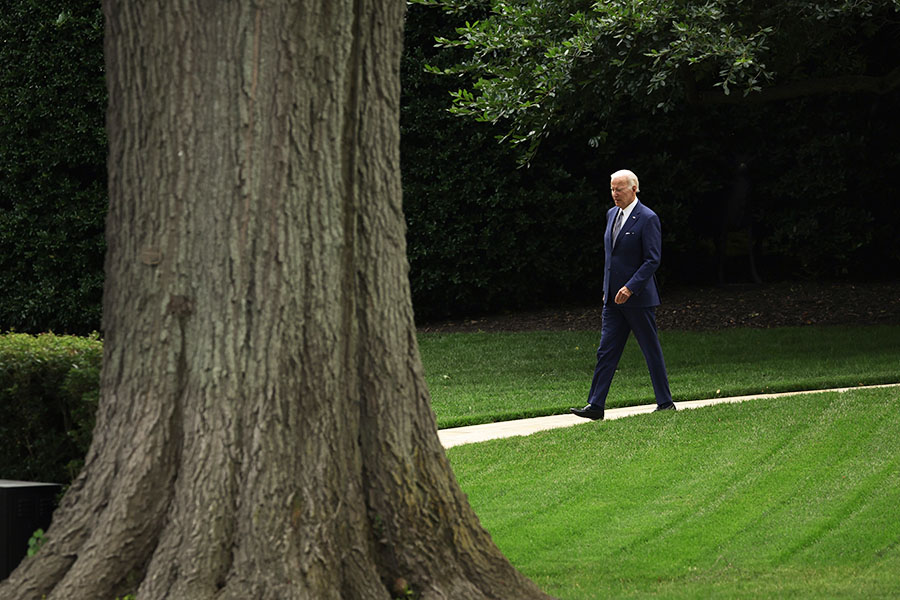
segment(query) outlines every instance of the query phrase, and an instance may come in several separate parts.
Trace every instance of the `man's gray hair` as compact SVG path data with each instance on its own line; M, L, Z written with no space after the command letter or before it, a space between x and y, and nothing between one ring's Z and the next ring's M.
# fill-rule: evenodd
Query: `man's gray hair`
M623 169L615 172L611 174L610 178L611 180L623 177L627 178L629 186L636 186L636 191L640 192L638 177L632 171Z

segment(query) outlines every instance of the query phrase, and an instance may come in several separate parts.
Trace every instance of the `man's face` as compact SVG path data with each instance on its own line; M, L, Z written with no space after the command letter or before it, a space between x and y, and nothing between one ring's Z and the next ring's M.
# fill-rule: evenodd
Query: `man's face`
M625 208L633 202L636 197L636 186L630 186L626 177L620 177L611 180L610 188L612 197L615 205L621 209Z

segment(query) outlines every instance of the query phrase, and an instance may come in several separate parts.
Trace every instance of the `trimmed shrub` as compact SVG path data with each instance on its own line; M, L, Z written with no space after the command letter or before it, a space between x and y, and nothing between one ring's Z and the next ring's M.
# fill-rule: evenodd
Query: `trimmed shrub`
M0 336L0 437L4 449L0 456L0 479L50 482L67 484L78 474L90 444L99 393L99 374L102 358L102 343L96 334L86 337L8 333Z

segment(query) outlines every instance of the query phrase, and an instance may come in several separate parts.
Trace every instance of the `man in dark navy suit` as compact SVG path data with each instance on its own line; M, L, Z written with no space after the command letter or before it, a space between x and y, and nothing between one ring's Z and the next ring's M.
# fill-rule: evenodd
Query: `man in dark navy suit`
M656 411L675 410L668 383L666 368L657 332L655 309L660 303L655 277L661 256L661 228L658 216L638 200L639 181L632 171L622 170L611 174L611 193L615 206L608 211L604 240L605 260L603 292L604 300L600 346L597 352L597 362L586 406L580 409L574 408L569 410L578 416L594 420L603 419L605 404L612 379L625 346L629 333L633 332L647 362L657 405Z

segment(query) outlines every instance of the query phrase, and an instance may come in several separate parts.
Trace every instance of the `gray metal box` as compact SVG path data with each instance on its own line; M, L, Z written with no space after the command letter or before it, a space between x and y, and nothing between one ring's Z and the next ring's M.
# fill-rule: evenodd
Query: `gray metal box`
M0 580L7 578L27 554L29 540L37 529L45 529L49 527L53 511L56 505L57 496L62 486L55 484L4 480L0 479Z

